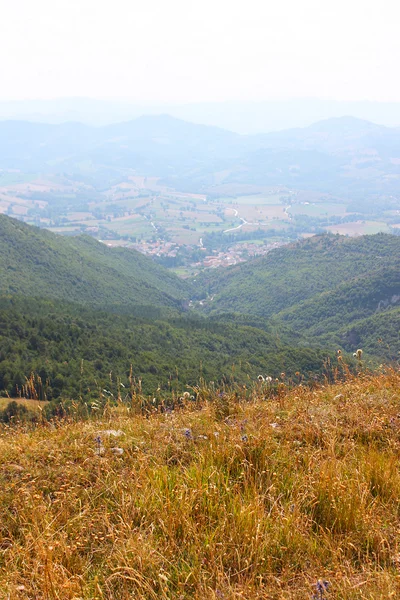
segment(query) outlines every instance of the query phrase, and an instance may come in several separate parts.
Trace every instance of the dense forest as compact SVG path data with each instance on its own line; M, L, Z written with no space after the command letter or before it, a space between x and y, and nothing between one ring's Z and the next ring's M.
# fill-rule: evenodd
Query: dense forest
M39 376L42 383L36 391L40 397L50 399L64 397L98 399L104 388L116 395L119 381L126 390L130 385L130 375L141 384L144 393L151 394L156 391L181 393L187 386L194 385L202 379L215 381L217 387L235 381L244 384L255 381L258 375L280 377L283 370L287 379L299 372L306 378L322 371L329 352L307 347L292 344L295 337L285 330L278 332L268 324L264 330L236 323L219 322L212 319L184 316L168 320L146 319L123 314L111 314L56 301L9 296L0 298L0 389L12 396L18 396L32 372Z
M196 277L198 297L209 298L203 305L203 310L211 315L226 312L236 312L252 314L268 317L324 292L332 291L336 287L354 279L356 287L360 287L359 278L378 274L383 269L392 269L394 276L400 271L400 237L383 234L350 238L342 236L325 234L317 236L271 251L267 256L221 270L209 270ZM350 283L350 295L354 284ZM356 288L353 297L358 297ZM399 292L398 277L396 285Z

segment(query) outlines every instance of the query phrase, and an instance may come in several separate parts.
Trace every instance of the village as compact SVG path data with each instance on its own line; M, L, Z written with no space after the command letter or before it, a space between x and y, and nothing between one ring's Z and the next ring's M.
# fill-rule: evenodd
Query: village
M283 244L282 242L262 243L251 241L233 243L229 248L222 250L212 250L210 253L205 246L185 246L187 251L199 251L205 256L200 256L200 260L189 262L188 266L199 269L208 268L226 267L244 262L252 257L264 255ZM153 241L142 240L129 246L140 252L153 257L176 258L182 247L178 244L174 242L161 240Z

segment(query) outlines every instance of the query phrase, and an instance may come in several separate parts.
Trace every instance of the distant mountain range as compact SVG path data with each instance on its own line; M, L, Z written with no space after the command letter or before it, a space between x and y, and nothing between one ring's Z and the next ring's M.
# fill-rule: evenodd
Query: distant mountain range
M397 195L400 178L400 128L390 128L350 117L322 121L302 129L295 129L259 135L245 136L221 129L189 123L166 115L141 117L133 121L100 127L93 127L77 123L67 123L56 125L10 121L0 122L0 169L16 169L46 173L66 173L77 178L83 163L90 163L94 169L133 170L140 175L161 177L165 183L183 191L199 191L211 193L215 184L245 184L266 186L279 185L340 195L348 199Z
M318 121L350 115L357 118L388 126L400 126L400 103L396 102L338 101L324 99L310 98L253 102L236 101L224 102L208 102L179 105L138 105L128 101L91 99L87 98L60 98L51 100L31 100L8 102L0 102L0 120L14 119L50 123L61 123L72 121L98 126L132 120L144 115L168 114L176 118L200 124L218 127L244 134L255 134L307 126Z

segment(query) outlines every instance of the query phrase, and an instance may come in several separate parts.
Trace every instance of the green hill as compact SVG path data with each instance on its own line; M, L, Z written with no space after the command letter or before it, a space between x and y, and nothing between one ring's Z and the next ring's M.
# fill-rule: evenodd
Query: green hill
M354 239L328 235L312 238L270 253L266 258L254 260L230 269L205 273L197 277L196 286L181 280L139 253L125 249L112 249L87 237L61 237L0 215L0 392L17 396L32 371L41 378L49 398L98 398L100 390L115 387L118 380L127 385L130 369L149 395L159 388L170 392L198 383L201 378L221 385L234 381L245 384L261 375L293 377L297 371L306 377L322 373L326 358L339 347L350 353L361 346L373 360L396 360L399 354L400 296L399 272L400 238L382 234ZM205 295L205 289L210 295L201 308L210 314L204 317L192 312L183 315L181 310L190 297Z
M318 294L307 300L278 313L278 318L297 331L307 331L310 336L320 336L329 331L339 330L344 324L349 325L355 321L372 316L383 311L383 315L400 303L400 269L391 266L382 268L377 271L352 278L330 290Z
M0 214L0 293L59 299L98 306L107 307L116 306L128 308L144 306L166 307L179 309L189 295L189 285L179 278L137 251L125 249L111 249L89 237L64 237L27 225Z
M214 314L226 312L237 312L269 317L324 292L332 290L353 278L368 276L382 269L390 269L394 272L400 268L400 237L383 234L355 238L330 235L315 236L292 245L273 250L265 257L222 270L207 271L201 276L196 278L196 288L203 297L208 296L208 301L204 303L204 309L207 313Z
M219 319L223 312L246 313L254 319L272 320L277 330L283 325L307 338L311 346L336 347L351 351L361 346L368 352L380 360L395 360L399 358L400 349L398 308L400 300L400 237L380 234L356 238L326 235L315 237L272 252L264 258L245 263L223 271L216 271L197 277L196 285L203 289L203 294L208 293L208 300L203 302L203 310Z
M381 361L386 363L400 360L400 307L380 312L367 318L358 320L350 326L343 327L338 330L336 336L339 345L348 350L361 346L368 355L378 357ZM321 336L321 344L324 340Z

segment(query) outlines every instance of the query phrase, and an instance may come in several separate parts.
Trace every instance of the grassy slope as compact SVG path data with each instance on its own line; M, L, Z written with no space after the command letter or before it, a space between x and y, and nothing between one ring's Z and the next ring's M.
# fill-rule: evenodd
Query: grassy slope
M189 296L189 288L185 282L136 251L123 249L112 249L88 237L63 237L27 225L0 214L0 292L31 296L54 298L100 306L120 305L124 306L143 305L179 307L182 300Z
M214 403L204 402L203 409L140 417L116 409L97 421L61 423L55 427L4 429L0 434L0 500L1 522L0 588L9 600L38 598L127 600L132 599L246 599L297 600L310 597L317 578L330 580L332 599L382 600L400 596L398 522L398 500L400 493L399 374L391 371L385 375L361 376L313 391L302 387L289 391L282 388L279 397L265 401L255 389L252 402L240 402L229 396ZM106 451L100 456L96 455L95 437L99 432ZM101 432L110 428L124 432L118 439ZM123 455L113 454L114 445L123 448ZM204 397L215 399L211 391L201 390Z

